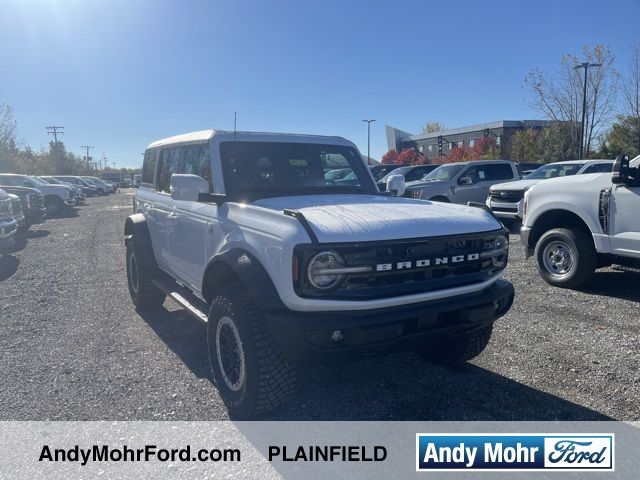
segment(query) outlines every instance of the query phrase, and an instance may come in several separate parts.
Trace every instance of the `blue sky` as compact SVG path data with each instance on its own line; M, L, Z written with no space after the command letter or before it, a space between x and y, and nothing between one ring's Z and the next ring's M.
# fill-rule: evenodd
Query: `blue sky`
M94 156L105 155L119 166L139 166L143 149L151 141L178 133L209 128L231 129L236 109L239 130L279 131L339 135L351 139L366 154L366 126L360 119L373 117L379 121L372 126L372 156L379 158L386 150L385 123L416 133L427 120L438 120L450 128L498 120L539 118L527 105L523 78L533 66L552 71L564 53L579 52L583 44L607 44L615 54L620 70L629 62L631 42L639 39L640 0L562 1L395 1L165 0L0 0L0 100L14 107L21 140L37 149L47 146L46 125L64 125L66 147L81 155L81 144L95 145Z

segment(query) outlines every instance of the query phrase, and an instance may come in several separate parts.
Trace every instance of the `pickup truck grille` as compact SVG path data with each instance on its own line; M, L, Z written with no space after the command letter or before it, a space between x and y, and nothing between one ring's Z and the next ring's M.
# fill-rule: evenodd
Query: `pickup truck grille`
M492 202L501 203L517 203L524 198L524 191L506 190L496 190L494 191L490 191L490 197Z
M506 231L499 230L477 234L434 237L401 241L368 242L346 244L314 245L312 249L307 246L297 246L294 253L298 256L298 263L301 267L297 282L293 286L299 296L310 298L341 299L363 300L414 294L463 286L483 282L498 273L504 266L496 268L488 252L493 251L495 238ZM309 260L316 252L330 250L340 253L347 267L370 266L368 272L347 274L343 281L337 289L326 292L315 291L308 281L306 268Z
M12 218L12 202L10 198L8 198L4 200L0 200L0 219L7 219Z

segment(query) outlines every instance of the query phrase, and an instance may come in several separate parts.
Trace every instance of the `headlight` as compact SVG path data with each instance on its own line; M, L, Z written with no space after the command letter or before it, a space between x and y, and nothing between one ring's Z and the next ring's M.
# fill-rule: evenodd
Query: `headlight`
M322 290L327 290L335 287L346 277L342 271L345 265L343 258L337 252L331 251L326 251L317 254L310 260L307 269L307 274L309 282L316 288Z
M492 257L492 264L498 268L502 268L506 266L508 257L508 250L509 240L506 235L499 235L494 242L494 249L495 253Z

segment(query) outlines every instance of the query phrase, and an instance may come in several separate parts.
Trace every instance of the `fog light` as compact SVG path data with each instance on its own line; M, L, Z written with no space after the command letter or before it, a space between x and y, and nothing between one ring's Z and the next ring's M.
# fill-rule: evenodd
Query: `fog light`
M332 332L330 336L331 340L337 343L343 341L344 339L344 332L341 330L336 330Z

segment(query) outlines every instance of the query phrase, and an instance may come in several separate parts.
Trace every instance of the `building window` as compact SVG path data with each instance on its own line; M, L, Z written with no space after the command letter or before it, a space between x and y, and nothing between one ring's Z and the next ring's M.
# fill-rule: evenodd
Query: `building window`
M469 143L469 147L473 148L475 144L475 139L470 139L468 143Z
M422 153L423 153L424 149L424 146L422 145L421 144L418 148L419 152Z
M447 147L450 151L453 147L453 143L452 142L448 142L447 145Z
M496 143L497 145L501 145L501 136L496 136Z
M457 147L459 148L463 147L464 143L463 141L458 141L457 143Z
M432 152L433 151L433 147L435 146L431 145L428 145L427 148L428 152Z

